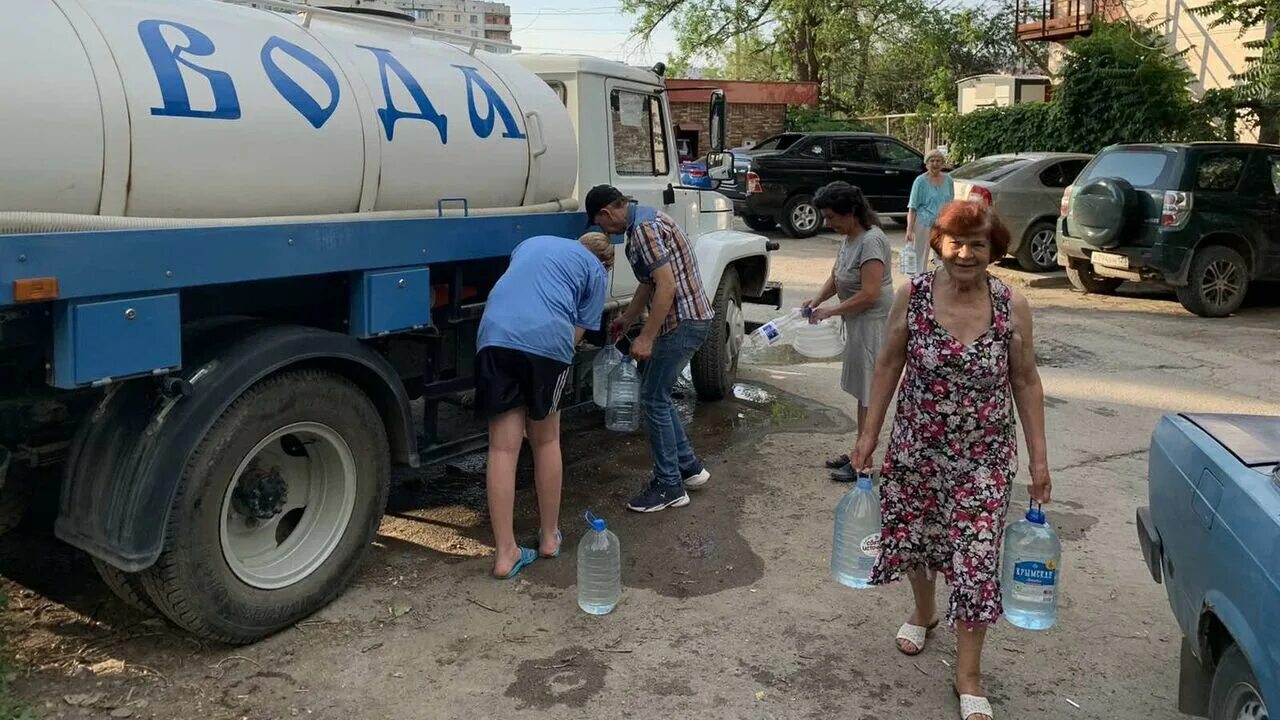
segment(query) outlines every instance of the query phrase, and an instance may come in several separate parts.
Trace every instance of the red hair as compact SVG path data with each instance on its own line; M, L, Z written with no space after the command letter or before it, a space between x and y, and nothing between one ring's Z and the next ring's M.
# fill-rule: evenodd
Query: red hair
M987 205L967 200L951 202L945 205L930 231L929 243L934 252L941 255L942 238L946 236L957 237L961 236L986 235L991 243L993 262L1005 256L1011 243L1011 236L1009 230Z

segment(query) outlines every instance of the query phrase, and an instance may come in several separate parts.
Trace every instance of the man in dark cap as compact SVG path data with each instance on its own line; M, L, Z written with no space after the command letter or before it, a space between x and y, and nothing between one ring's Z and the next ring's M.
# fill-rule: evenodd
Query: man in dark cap
M691 244L680 227L667 214L633 203L616 188L605 184L592 188L584 199L589 223L612 235L626 234L625 254L640 284L627 309L611 328L615 334L631 327L647 307L649 315L638 337L631 343L630 354L642 363L641 400L654 463L654 475L648 488L628 503L629 510L648 513L689 504L687 490L703 487L711 476L695 454L671 397L676 381L710 331L715 312L705 292Z

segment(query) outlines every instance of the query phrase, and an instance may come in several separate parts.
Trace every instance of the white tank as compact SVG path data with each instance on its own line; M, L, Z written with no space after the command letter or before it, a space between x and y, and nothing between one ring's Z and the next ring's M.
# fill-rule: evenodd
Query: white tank
M166 218L218 218L328 214L436 208L440 200L464 197L471 209L534 205L572 196L577 168L577 144L568 113L554 91L530 72L502 56L468 51L417 34L411 25L322 14L291 16L209 0L3 0L0 11L0 210Z

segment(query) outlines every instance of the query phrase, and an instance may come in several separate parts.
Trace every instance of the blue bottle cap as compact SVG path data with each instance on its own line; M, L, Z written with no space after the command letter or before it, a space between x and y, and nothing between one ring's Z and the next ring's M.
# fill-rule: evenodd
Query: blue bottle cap
M602 532L606 530L606 523L604 519L596 516L591 512L587 511L584 517L592 529L597 532Z
M873 487L872 478L870 474L859 472L857 476L857 485L858 489L870 491Z
M1041 525L1046 525L1046 517L1038 503L1036 506L1029 508L1025 516L1026 520L1034 524Z

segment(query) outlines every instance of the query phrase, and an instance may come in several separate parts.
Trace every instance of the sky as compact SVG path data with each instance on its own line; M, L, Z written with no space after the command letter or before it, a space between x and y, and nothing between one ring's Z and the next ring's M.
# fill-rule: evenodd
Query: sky
M560 52L591 55L636 65L648 65L665 60L675 46L674 34L668 26L659 27L648 46L630 36L634 16L622 14L618 0L600 0L594 5L588 0L505 0L512 8L512 42L527 52Z

